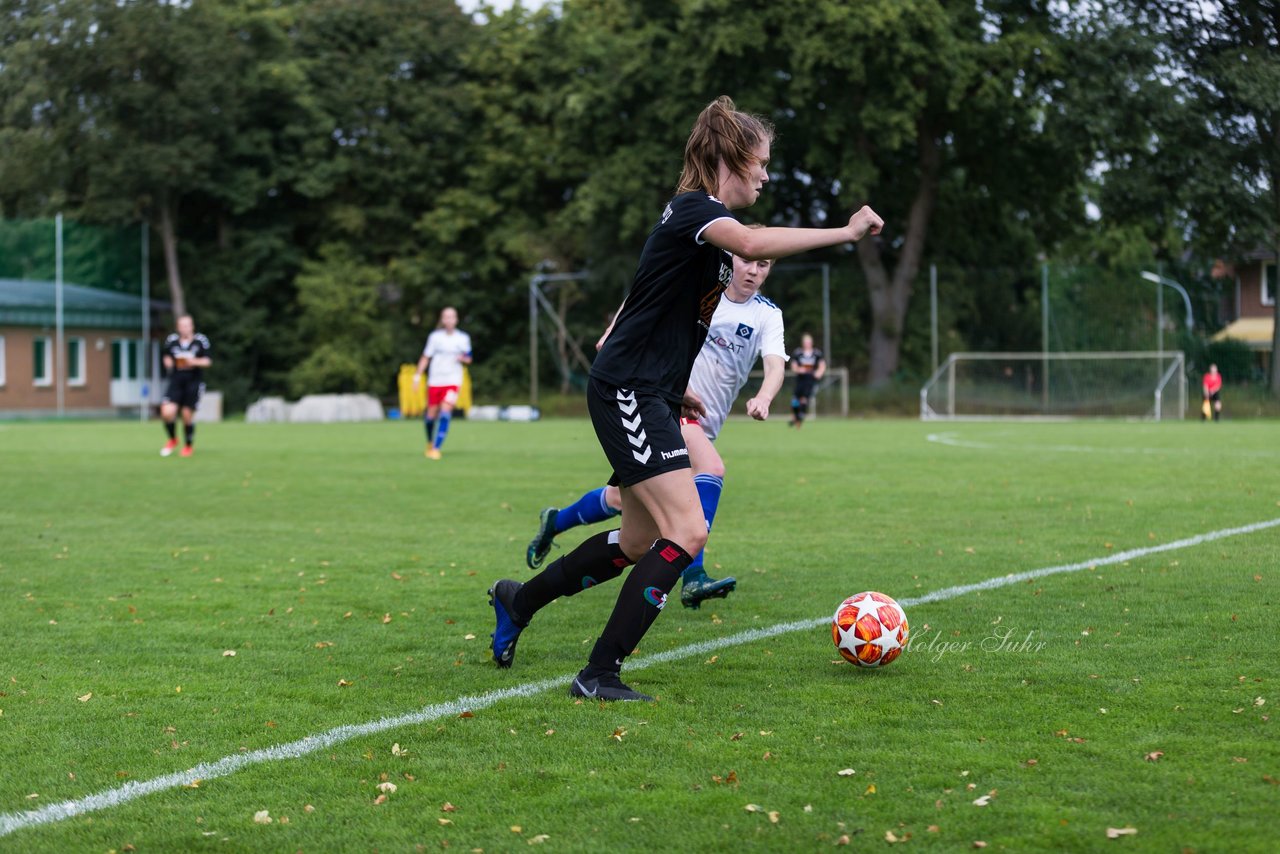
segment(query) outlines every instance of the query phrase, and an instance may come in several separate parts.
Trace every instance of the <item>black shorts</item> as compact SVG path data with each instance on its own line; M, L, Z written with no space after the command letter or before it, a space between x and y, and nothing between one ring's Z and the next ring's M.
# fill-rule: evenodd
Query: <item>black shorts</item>
M622 389L592 378L587 387L588 410L598 439L615 475L608 481L612 485L630 486L666 472L690 468L689 454L680 429L678 408L659 395Z
M809 398L813 395L815 384L815 378L810 372L805 374L797 374L795 378L795 385L794 396L798 398Z
M198 408L200 398L204 390L204 383L200 379L182 372L176 372L171 375L162 402L176 404L180 407L194 410Z

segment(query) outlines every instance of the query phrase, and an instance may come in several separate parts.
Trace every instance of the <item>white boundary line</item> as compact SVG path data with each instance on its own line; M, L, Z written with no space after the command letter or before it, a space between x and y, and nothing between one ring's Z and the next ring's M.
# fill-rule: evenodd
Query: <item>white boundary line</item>
M345 725L291 742L240 754L140 782L132 782L78 799L60 802L29 811L0 814L0 837L31 827L53 823L87 813L118 806L147 795L229 775L255 764L302 757L350 740L406 726L417 725L492 706L507 699L528 697L569 684L573 673L476 695L464 696L415 711L360 724ZM953 599L970 593L994 589L1052 575L1121 563L1149 555L1188 548L1226 538L1280 527L1280 518L1214 531L1160 545L1128 550L1100 558L995 577L980 582L945 588L900 602L905 607ZM627 666L632 671L798 631L811 630L830 622L830 616L776 624L641 657Z
M1178 448L1146 447L1139 448L1127 447L1106 447L1059 444L1040 445L1036 444L1001 444L961 438L958 432L927 433L926 442L950 447L981 450L1072 453L1155 455L1187 455L1198 452L1194 449L1184 447ZM1276 452L1263 450L1223 449L1219 454L1250 458L1273 458L1277 456Z

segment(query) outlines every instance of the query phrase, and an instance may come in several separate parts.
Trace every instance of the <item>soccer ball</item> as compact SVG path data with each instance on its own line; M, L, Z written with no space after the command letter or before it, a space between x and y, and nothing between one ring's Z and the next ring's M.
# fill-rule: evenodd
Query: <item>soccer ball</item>
M842 657L860 667L873 668L887 665L896 659L907 645L909 627L905 612L895 600L885 594L867 591L845 599L835 612L832 623L832 638Z

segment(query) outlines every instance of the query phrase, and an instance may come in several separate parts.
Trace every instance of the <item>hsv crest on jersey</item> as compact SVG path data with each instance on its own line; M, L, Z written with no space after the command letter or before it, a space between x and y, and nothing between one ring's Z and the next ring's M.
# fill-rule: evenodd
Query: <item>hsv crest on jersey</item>
M750 339L754 330L753 328L745 324L739 323L736 332L737 336L746 339Z

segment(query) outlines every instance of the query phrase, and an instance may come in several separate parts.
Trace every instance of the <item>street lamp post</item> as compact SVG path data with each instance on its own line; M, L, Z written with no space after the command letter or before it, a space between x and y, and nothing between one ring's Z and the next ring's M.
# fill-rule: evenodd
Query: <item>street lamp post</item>
M1141 271L1140 274L1143 279L1156 284L1171 287L1180 293L1184 302L1186 313L1186 326L1189 333L1193 328L1194 323L1192 306L1188 293L1184 287L1176 281L1162 275L1148 271ZM1163 288L1157 288L1157 336L1158 351L1162 357L1163 351Z

